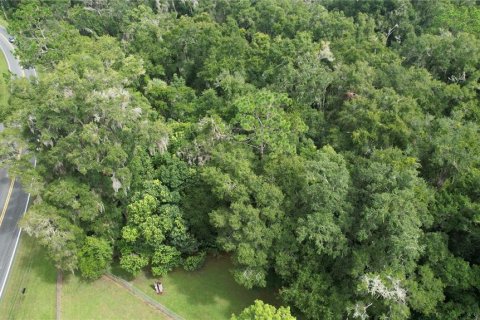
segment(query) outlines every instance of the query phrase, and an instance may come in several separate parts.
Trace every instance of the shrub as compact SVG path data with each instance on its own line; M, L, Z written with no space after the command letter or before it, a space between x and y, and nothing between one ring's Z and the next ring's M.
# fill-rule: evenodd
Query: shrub
M199 253L199 254L187 257L184 261L183 264L183 268L187 271L192 271L200 269L204 265L206 258L206 252L203 251Z
M81 273L83 277L87 279L92 280L99 278L106 270L110 263L112 259L112 249L110 245L106 240L99 238L91 237L87 237L85 242L81 250L80 250L78 259L79 263L79 268Z

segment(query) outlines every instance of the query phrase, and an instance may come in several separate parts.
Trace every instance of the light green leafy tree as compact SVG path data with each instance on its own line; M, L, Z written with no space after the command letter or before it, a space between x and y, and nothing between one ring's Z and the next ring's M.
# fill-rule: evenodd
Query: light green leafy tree
M259 300L255 300L254 304L244 309L238 316L232 314L231 320L295 320L296 318L291 315L289 307L279 307L278 309L271 305L265 303Z
M197 249L196 241L189 233L186 226L186 222L178 205L178 196L171 192L157 180L145 181L142 192L143 197L139 191L133 198L127 209L127 223L122 229L122 238L120 263L124 269L134 274L150 263L153 274L162 276L181 263L181 254L193 254Z
M79 252L78 263L79 269L83 277L87 279L93 280L99 278L107 269L110 264L112 257L113 252L109 242L104 240L100 238L91 237L87 237L85 240L83 245Z

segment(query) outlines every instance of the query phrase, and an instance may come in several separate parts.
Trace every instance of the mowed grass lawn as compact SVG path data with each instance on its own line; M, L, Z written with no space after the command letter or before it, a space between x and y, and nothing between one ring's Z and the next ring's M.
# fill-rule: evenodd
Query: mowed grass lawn
M47 260L44 250L34 244L34 239L24 235L21 239L17 252L14 264L13 264L4 295L0 303L0 319L55 319L55 295L56 271L52 264ZM25 294L21 293L22 288L26 288Z
M33 239L24 234L20 243L4 296L0 302L0 320L16 319L21 320L32 320L55 319L56 313L56 271L53 265L46 256L45 250L36 245ZM123 319L165 319L163 315L151 306L147 305L124 289L109 280L103 278L93 282L86 282L73 275L65 275L62 292L62 299L61 318L66 320ZM22 288L26 288L25 294L21 293Z
M130 282L136 287L170 309L186 319L203 320L229 319L232 313L239 313L257 299L276 305L277 301L274 296L275 289L262 289L248 290L236 284L230 271L232 265L227 255L218 257L209 257L205 266L198 271L188 272L178 269L162 279L165 291L164 295L156 295L152 287L155 278L143 273ZM56 271L51 261L47 258L45 250L36 244L35 240L24 234L21 239L4 296L0 302L0 320L16 319L21 320L40 320L55 319L56 311ZM91 282L82 281L77 275L65 274L62 288L61 318L66 320L125 319L167 319L162 313L131 294L127 290L106 278ZM26 288L25 294L21 294L22 288Z
M155 278L143 273L130 282L139 289L186 319L201 320L229 319L232 313L238 313L257 299L277 305L273 289L262 289L248 290L236 284L230 271L232 264L227 256L208 258L205 266L199 271L187 272L180 269L174 271L162 279L165 291L163 295L156 295L152 287ZM55 319L56 311L56 271L51 261L47 258L45 250L37 245L33 239L23 233L4 296L0 302L0 320L14 319L31 320ZM64 275L62 290L61 318L66 320L103 319L167 319L161 312L148 305L117 284L105 278L92 282L83 281L77 275ZM26 288L26 294L21 293L22 288Z
M131 294L124 288L105 278L92 282L84 282L77 277L71 275L64 278L62 294L62 309L61 318L66 320L105 319L139 319L143 320L156 319L167 319L161 312L146 304Z
M230 271L233 267L228 256L219 257L209 257L204 267L198 271L188 272L181 269L177 269L161 279L165 290L163 295L157 295L153 289L153 283L156 278L151 277L147 273L143 273L131 281L135 286L159 302L186 319L203 320L230 319L232 313L238 314L246 307L252 304L256 298L275 305L279 304L275 298L275 289L260 289L248 290L236 283Z

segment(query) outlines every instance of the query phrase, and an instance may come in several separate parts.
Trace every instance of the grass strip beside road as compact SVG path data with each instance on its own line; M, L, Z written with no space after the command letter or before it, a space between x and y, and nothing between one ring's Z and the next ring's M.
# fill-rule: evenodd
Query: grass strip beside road
M34 239L23 233L21 238L16 257L9 277L4 295L0 303L0 320L8 320L12 319L25 320L29 319L40 320L53 320L56 316L55 306L56 302L56 279L57 273L53 264L48 258L45 250L36 243ZM133 319L165 319L162 313L138 299L125 289L110 281L102 279L92 282L85 282L75 275L64 274L62 289L62 318L67 320L100 319L124 320ZM26 293L22 294L22 288L26 288Z
M7 81L5 80L4 75L9 73L8 66L5 57L1 51L0 56L0 110L6 107L8 103L9 93ZM2 119L0 119L0 122L2 122Z
M47 258L44 250L35 244L33 239L25 235L22 235L13 266L12 267L5 292L0 303L0 319L55 319L55 293L56 271L54 267ZM22 294L22 288L26 288L25 294Z

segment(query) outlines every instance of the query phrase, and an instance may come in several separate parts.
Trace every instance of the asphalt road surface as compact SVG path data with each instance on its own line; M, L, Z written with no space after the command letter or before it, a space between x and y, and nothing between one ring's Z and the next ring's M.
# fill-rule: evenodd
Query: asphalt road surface
M18 226L18 222L23 215L28 205L29 195L23 191L19 182L9 177L6 170L0 168L0 299L1 299L13 261L21 231ZM9 36L4 28L0 26L0 48L6 58L9 69L15 75L20 77L25 76L29 77L36 74L34 70L23 70L19 64L19 62L12 53L13 49L12 45L8 40ZM3 130L3 124L0 123L0 131Z

